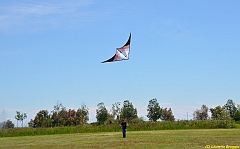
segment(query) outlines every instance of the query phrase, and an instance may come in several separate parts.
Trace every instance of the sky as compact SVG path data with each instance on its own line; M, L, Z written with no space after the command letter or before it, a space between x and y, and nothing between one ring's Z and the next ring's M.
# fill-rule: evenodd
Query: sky
M232 99L236 104L240 104L240 21L239 17L240 11L240 1L210 0L195 1L189 0L175 1L171 0L165 1L161 0L141 1L137 0L125 1L70 0L66 1L60 0L41 0L37 1L23 0L0 1L0 121L12 120L16 124L15 116L17 111L27 114L28 118L24 121L24 125L35 117L36 113L41 110L51 111L59 101L68 109L79 109L83 103L89 108L90 123L96 121L95 115L98 103L103 102L109 111L116 101L122 104L124 100L129 100L138 111L138 116L147 120L147 107L149 100L156 98L162 108L171 108L176 119L191 119L194 111L201 108L203 104L211 108L226 104L228 99ZM107 63L100 63L110 58L115 54L116 48L122 47L126 42L131 32L130 60Z

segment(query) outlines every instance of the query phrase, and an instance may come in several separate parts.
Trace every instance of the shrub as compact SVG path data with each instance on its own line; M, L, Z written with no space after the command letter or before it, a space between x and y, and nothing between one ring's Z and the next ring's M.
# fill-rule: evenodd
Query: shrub
M67 126L48 128L16 128L4 129L0 130L0 137L5 137L24 136L45 135L62 134L83 133L87 133L108 132L118 132L122 131L120 125L116 123L112 124L105 124L99 125L96 123L92 123L90 124L81 125L75 126ZM130 123L129 122L128 131L137 131L158 130L168 130L189 129L208 129L229 128L240 128L240 122L236 123L233 123L233 121L219 120L192 120L188 121L182 120L183 121L179 121L171 122L169 121L153 122L137 121Z

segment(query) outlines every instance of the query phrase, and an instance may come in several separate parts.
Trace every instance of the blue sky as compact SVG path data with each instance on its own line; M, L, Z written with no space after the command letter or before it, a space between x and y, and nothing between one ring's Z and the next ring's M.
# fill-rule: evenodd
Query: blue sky
M107 0L103 2L91 0L48 1L11 0L0 3L0 122L9 119L16 123L14 117L17 110L27 114L28 118L25 124L36 115L39 110L52 110L59 100L68 109L78 109L82 103L86 104L90 112L90 122L95 121L96 108L98 103L103 102L109 110L113 103L130 100L138 111L138 115L146 118L148 101L156 97L161 107L171 108L176 119L186 119L187 115L191 118L193 112L204 104L211 108L219 105L223 105L231 98L236 104L240 104L240 41L240 22L239 18L240 10L240 1L234 0L230 2L222 0L202 1L185 0L181 1L171 1L154 0L146 2L137 0L127 1L115 1ZM101 62L113 56L116 48L124 46L131 31L132 36L130 54L130 60L103 64Z

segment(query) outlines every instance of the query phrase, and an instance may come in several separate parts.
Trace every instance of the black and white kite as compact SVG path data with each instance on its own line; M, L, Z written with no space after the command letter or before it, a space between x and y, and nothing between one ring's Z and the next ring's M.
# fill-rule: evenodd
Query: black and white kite
M123 47L119 48L116 49L116 54L111 58L107 60L102 62L102 63L109 62L119 61L124 60L128 60L129 58L130 47L131 33L130 34L129 38L127 42Z

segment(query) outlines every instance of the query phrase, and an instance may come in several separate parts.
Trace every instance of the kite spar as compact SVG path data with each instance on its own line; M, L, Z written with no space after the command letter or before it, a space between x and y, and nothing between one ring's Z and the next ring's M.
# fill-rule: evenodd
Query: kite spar
M128 60L129 58L130 47L131 33L130 34L129 38L127 42L124 46L120 48L116 48L116 54L111 58L107 60L102 62L102 63L109 62L119 61L124 60Z

